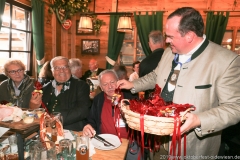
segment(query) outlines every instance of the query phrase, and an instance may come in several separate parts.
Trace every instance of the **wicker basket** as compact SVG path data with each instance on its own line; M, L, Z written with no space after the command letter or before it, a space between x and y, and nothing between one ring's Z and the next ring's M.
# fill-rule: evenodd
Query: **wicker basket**
M146 115L144 115L144 132L153 134L158 135L168 135L172 133L173 133L174 127L174 118L170 117L158 117ZM127 99L123 99L121 102L121 109L124 114L126 121L129 127L135 130L141 131L140 130L140 114L138 113L136 113L130 110L128 105L125 104L124 101L128 101ZM186 110L182 115L183 116L190 110ZM185 117L181 117L181 122L184 118Z

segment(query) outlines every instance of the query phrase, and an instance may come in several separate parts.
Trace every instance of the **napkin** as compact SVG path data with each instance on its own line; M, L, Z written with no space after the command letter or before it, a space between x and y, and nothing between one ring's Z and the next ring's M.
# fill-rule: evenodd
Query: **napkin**
M9 128L1 127L0 127L0 137L3 137L1 136L9 130ZM7 143L8 144L9 143L7 137L2 143L2 144Z
M90 157L94 155L96 152L94 148L94 144L93 146L91 139L89 142L89 155Z

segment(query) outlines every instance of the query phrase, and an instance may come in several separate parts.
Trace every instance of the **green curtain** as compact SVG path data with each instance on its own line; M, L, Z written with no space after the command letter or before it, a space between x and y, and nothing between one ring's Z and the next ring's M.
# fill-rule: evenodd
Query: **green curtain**
M217 43L217 44L221 45L222 40L225 32L229 17L229 13L227 10L226 15L227 16L224 16L224 12L218 11L216 15L214 15L214 12L208 12L207 15L206 25L206 29L205 33L207 38L213 42Z
M44 63L44 27L44 2L39 0L33 0L31 1L32 7L32 26L33 38L33 42L36 54L36 58L38 63L38 74L41 67Z
M143 50L146 56L147 56L152 53L149 47L148 43L149 39L148 37L149 33L153 30L158 30L162 31L163 25L163 11L159 11L157 12L153 12L151 16L147 11L146 14L147 15L141 15L141 13L140 11L138 16L136 13L137 12L134 12L134 16L136 24L139 37L142 47Z
M120 16L121 15L110 15L109 33L108 40L108 51L107 56L114 61L116 61L120 52L122 46L125 33L123 32L117 32L118 21ZM110 63L107 62L106 67L106 69L109 69L113 67Z
M5 6L5 0L0 0L0 31L1 29L2 24L2 20L1 16L3 15Z

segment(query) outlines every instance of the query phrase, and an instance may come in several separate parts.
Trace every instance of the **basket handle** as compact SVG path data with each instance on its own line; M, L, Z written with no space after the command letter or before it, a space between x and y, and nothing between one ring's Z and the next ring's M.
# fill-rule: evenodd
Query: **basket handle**
M130 102L129 101L128 99L122 99L121 102L120 107L122 108L123 105L125 105L124 101Z
M185 115L191 111L194 111L196 109L193 107L191 107L189 108L183 112L180 113L180 117L182 122L187 119L185 116Z

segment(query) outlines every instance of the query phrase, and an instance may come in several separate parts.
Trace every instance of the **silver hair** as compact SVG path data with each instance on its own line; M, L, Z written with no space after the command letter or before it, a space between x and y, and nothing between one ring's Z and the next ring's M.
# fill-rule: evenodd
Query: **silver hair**
M118 80L118 76L116 72L112 69L107 69L103 71L98 75L98 81L101 83L102 76L107 73L112 73L116 78L116 80Z
M51 61L50 64L51 68L55 67L52 65L56 62L55 61L61 60L65 60L68 64L68 66L70 66L69 59L65 57L61 56L56 56L58 57L54 57Z
M72 58L68 60L70 61L69 62L72 74L73 72L74 74L77 69L81 69L82 67L82 61L80 59L76 58Z
M160 43L162 43L164 41L163 37L162 32L157 30L152 30L154 31L151 31L149 35L149 39L151 39L153 44Z

